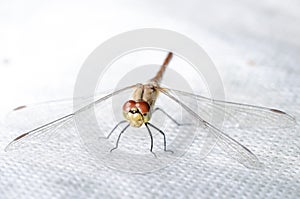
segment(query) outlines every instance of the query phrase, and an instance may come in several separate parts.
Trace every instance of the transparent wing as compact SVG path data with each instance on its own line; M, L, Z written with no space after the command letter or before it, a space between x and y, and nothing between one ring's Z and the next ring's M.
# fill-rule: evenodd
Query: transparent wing
M116 91L105 96L93 102L83 106L73 113L67 114L59 118L47 123L40 126L34 129L22 134L14 139L13 141L9 143L5 149L5 151L8 151L22 147L22 145L27 143L29 141L46 137L50 137L57 129L63 126L67 123L74 120L73 119L75 114L82 112L91 108L96 105L97 105L113 96L121 93L135 87L135 85L133 86L129 86ZM27 107L23 107L16 109L19 110L24 109Z
M24 133L17 137L6 146L5 151L9 151L20 148L20 147L24 146L24 142L26 144L27 141L30 141L36 139L42 138L46 138L46 132L49 138L55 131L57 129L60 127L64 126L67 122L71 121L74 115L75 114L70 114L53 121L38 127L25 133Z
M12 129L17 131L24 132L28 131L36 127L44 125L44 124L65 116L73 112L73 102L71 98L69 99L55 100L51 101L47 101L35 104L31 104L17 107L7 114L4 123L5 126Z
M219 142L218 143L231 157L239 162L245 166L249 168L261 168L262 164L258 159L251 151L241 144L208 122L202 118L199 114L195 112L190 108L170 93L171 90L164 88L159 88L160 91L171 99L173 100L181 106L188 112L196 119L197 119L204 128L209 128L209 132L215 137L218 138Z
M216 100L199 95L194 94L182 91L171 89L166 89L171 93L180 97L181 96L189 97L197 101L198 105L197 109L200 110L201 117L206 121L210 120L213 114L224 114L224 127L229 128L278 128L291 127L296 125L296 121L294 117L280 110L264 107L245 104L240 103L230 102L220 100Z
M19 106L11 110L6 116L4 123L6 126L20 131L28 131L34 127L43 125L43 124L54 120L62 117L69 113L69 114L73 112L73 101L76 100L80 101L80 107L84 106L91 102L91 100L95 99L99 99L104 96L112 92L111 90L103 92L98 92L93 96L84 96L76 98L69 98L61 99L46 101L34 104L30 104Z

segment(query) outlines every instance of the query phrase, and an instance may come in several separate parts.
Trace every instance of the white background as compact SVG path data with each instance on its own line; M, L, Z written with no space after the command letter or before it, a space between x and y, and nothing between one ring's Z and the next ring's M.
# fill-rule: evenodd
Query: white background
M128 0L118 1L0 1L0 86L1 96L0 111L2 116L12 108L19 105L72 96L77 73L86 57L102 42L111 37L122 32L139 28L163 28L173 30L184 34L200 44L213 60L223 80L227 99L242 102L280 108L299 118L300 94L300 5L297 0L277 1L252 1L248 0L236 1L231 0L219 1L215 0L209 1L139 1ZM230 197L261 198L270 197L299 198L300 181L299 168L299 129L297 125L296 128L263 133L262 137L258 134L246 134L238 131L235 136L254 151L261 158L275 163L264 171L249 171L242 166L217 152L204 160L197 159L197 146L192 147L189 153L174 165L154 173L142 175L135 175L116 172L104 167L97 168L94 161L80 146L74 135L73 142L63 142L29 151L21 158L18 153L8 154L0 151L0 198L39 198L104 197L182 197L186 196L197 197ZM4 148L6 144L21 132L8 131L1 127L0 138L0 147Z

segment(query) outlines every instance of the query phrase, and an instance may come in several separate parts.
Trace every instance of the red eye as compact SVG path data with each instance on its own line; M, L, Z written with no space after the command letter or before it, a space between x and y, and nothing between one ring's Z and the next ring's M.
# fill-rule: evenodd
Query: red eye
M150 107L148 103L146 102L142 102L144 101L140 102L137 102L135 105L142 114L147 113L150 111Z
M127 101L123 106L123 111L128 112L134 107L135 107L136 103L135 101L131 100Z

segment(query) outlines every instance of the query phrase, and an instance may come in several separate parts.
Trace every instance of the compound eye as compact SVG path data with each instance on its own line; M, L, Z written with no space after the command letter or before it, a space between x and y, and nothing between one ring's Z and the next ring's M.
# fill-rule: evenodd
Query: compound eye
M142 102L144 101L140 102L136 102L135 106L137 107L140 113L145 114L143 113L148 113L150 111L150 107L148 103L146 102Z
M133 108L136 106L136 102L132 100L128 100L130 101L125 102L123 106L123 110L124 112L128 112Z

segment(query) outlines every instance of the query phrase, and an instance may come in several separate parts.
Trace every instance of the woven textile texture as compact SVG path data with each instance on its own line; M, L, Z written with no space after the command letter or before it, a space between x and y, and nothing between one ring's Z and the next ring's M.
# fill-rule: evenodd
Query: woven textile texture
M217 145L205 159L199 157L202 139L197 137L187 152L178 160L164 168L153 172L138 174L122 172L105 167L86 151L80 142L79 137L71 123L50 141L35 144L20 151L4 152L4 147L15 137L22 133L17 126L7 125L5 118L7 112L15 106L72 96L74 83L81 64L91 51L108 38L121 32L142 27L151 27L171 29L186 35L201 45L209 55L215 64L223 81L227 100L278 108L292 114L299 122L300 116L300 25L300 5L297 0L279 1L235 1L231 0L219 1L174 1L171 6L169 0L155 3L130 0L123 3L85 2L87 3L61 1L58 5L50 1L46 4L30 1L25 4L20 3L0 2L0 25L3 29L0 33L0 78L1 102L0 108L2 119L0 130L0 199L23 198L180 198L300 198L300 143L299 124L292 128L263 130L250 128L242 130L230 131L230 135L252 150L265 165L263 169L257 170L248 169L230 158ZM32 115L21 121L32 126L30 119Z

